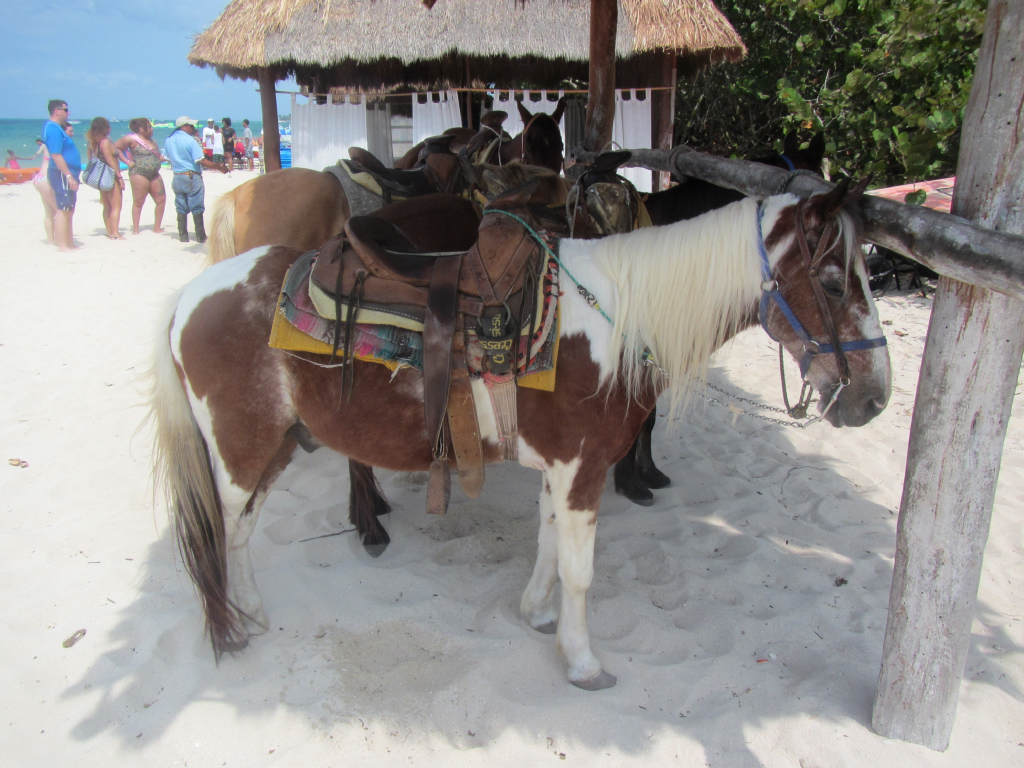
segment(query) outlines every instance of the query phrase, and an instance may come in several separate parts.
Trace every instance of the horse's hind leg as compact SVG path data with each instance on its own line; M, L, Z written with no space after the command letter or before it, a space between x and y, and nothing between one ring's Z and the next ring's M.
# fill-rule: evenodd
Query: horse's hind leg
M226 489L221 494L224 513L228 598L231 606L237 612L241 626L248 636L263 634L269 627L255 579L250 556L249 540L255 528L260 511L272 484L288 464L296 445L294 440L286 437L277 453L263 473L255 490L249 494L218 476L219 487ZM227 647L222 650L233 651L242 650L248 643L247 638L235 647Z
M652 453L652 435L656 422L657 412L655 407L651 412L642 427L635 444L636 448L636 466L638 475L650 489L660 489L671 485L671 479L656 467Z
M553 587L558 574L557 536L555 524L555 514L548 482L544 477L539 501L540 523L537 557L534 571L522 597L520 611L531 627L544 634L552 634L556 632L558 615L552 600Z
M374 468L349 459L350 481L349 510L350 520L360 536L365 550L373 557L379 557L385 550L390 542L390 537L377 518L381 515L389 513L392 509L384 497L373 473Z

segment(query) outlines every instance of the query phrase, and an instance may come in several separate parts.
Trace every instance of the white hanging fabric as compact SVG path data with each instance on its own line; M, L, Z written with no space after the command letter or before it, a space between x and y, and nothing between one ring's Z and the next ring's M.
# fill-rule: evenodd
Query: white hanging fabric
M356 146L367 149L367 118L365 100L357 104L350 103L317 105L312 98L306 105L295 104L292 115L292 166L319 170L335 164L340 159L348 159L348 147Z
M503 111L508 113L508 117L503 124L502 129L512 137L517 136L525 127L514 99L515 94L520 92L496 90L488 93L492 98L492 106L491 111ZM549 100L549 90L540 90L541 98L540 102L531 100L531 90L523 90L523 105L532 115L542 112L549 115L553 114L558 105L558 100ZM566 142L565 133L565 121L563 116L559 123L564 147ZM558 90L558 99L564 98L564 90Z
M388 168L393 167L394 160L391 129L391 106L381 103L366 109L367 149Z
M652 128L651 107L652 101L650 89L618 90L615 97L615 113L611 140L620 147L626 149L634 149L651 148ZM639 192L652 192L652 171L641 168L620 168L618 172L634 184ZM640 101L637 97L638 93L645 94L645 99ZM629 100L623 98L624 94L630 94Z
M439 101L434 102L434 92L427 92L425 104L420 101L422 94L413 95L413 133L412 144L416 145L429 137L440 135L447 129L455 127L461 127L462 121L457 92L453 90L438 93Z

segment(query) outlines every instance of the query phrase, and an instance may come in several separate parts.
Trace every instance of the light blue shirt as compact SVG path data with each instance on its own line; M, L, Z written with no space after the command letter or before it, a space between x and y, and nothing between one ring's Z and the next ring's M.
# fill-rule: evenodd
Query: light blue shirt
M79 151L73 140L67 135L63 127L52 120L44 122L43 133L43 140L51 155L62 155L71 173L76 175L81 169L81 160Z
M184 130L176 130L166 139L164 147L164 155L169 160L173 174L189 171L201 174L201 169L198 163L204 156L202 149L196 140Z

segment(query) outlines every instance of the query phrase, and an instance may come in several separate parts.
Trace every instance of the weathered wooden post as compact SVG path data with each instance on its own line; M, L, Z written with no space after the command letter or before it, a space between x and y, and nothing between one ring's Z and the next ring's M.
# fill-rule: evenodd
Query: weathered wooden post
M674 144L675 104L675 93L677 78L677 55L675 50L666 50L661 53L662 60L660 85L666 86L666 90L658 91L657 111L658 119L655 129L656 134L654 146L659 149L670 150ZM667 189L672 176L669 172L659 171L656 176L656 184L655 191Z
M615 108L615 47L618 5L617 0L591 0L590 31L589 89L584 138L584 149L600 152L611 141Z
M276 93L276 74L272 68L258 67L258 80L260 89L263 129L263 141L261 161L265 172L281 170L280 139Z
M913 415L904 491L898 523L897 546L881 670L871 724L879 734L943 750L948 746L969 646L970 634L1006 428L1024 349L1024 301L943 277L936 292ZM1024 0L990 0L984 35L963 128L952 212L993 229L1024 235L1024 141L1019 133L1024 117Z

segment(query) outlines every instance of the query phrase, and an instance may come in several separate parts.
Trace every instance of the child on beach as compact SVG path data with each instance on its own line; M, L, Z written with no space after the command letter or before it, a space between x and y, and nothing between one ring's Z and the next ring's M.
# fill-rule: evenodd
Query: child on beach
M8 149L5 165L6 168L16 170L21 168L21 167L18 161L23 159L28 160L32 158L20 158L14 155L14 150Z

